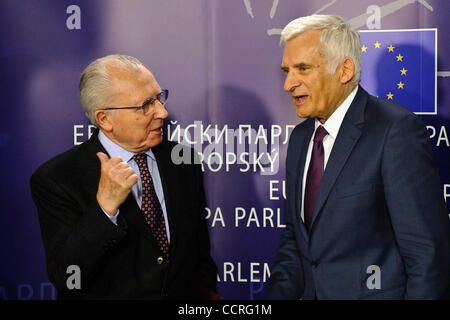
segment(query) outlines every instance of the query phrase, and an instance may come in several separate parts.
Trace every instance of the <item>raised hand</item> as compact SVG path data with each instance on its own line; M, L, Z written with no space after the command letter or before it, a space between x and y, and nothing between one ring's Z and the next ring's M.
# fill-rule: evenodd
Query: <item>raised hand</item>
M129 194L133 185L137 183L138 177L130 166L119 157L115 157L109 158L106 154L99 152L96 154L99 159L101 164L101 176L96 197L100 206L105 212L111 216L116 214L119 207L125 200Z

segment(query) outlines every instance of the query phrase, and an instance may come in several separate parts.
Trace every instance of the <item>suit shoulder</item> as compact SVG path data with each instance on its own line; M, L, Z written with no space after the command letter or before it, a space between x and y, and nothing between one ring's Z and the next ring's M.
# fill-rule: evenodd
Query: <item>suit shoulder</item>
M416 115L404 106L397 103L385 100L370 95L367 101L366 112L366 120L372 118L378 120L378 122L384 121L388 123L396 122L402 119L414 118L418 118Z
M79 165L82 159L85 158L86 152L86 142L85 142L53 157L45 162L37 168L34 172L31 177L31 181L38 178L45 176L50 176L57 177L67 171L67 169L75 166Z
M365 127L367 131L379 132L377 134L386 134L399 131L406 135L410 135L413 132L420 132L424 136L428 136L426 127L421 118L419 117L408 109L400 104L384 100L371 96L369 96L365 110ZM396 128L394 132L392 128Z

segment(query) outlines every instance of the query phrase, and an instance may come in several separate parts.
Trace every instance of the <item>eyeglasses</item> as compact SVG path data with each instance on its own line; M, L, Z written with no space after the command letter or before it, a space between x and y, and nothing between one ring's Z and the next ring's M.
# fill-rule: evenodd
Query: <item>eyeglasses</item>
M155 103L157 101L164 105L166 102L168 98L169 93L168 89L164 89L155 97L157 98L150 98L146 100L145 100L143 104L139 106L119 107L114 107L104 108L101 110L107 110L126 109L142 109L142 110L144 114L148 114L150 110L154 109Z

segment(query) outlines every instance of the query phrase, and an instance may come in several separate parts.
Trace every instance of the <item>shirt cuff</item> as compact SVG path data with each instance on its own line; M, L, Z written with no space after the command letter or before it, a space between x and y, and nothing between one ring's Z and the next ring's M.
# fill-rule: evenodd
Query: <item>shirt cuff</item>
M103 210L104 209L100 207L106 216L107 216L109 220L117 226L117 218L119 214L119 208L117 211L115 215L113 216L111 216L104 211L106 210Z

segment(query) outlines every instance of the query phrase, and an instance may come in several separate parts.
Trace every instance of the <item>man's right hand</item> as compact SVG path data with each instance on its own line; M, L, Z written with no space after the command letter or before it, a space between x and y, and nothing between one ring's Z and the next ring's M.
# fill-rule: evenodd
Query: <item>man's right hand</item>
M114 157L110 159L107 155L99 151L96 155L99 159L101 164L101 176L96 197L100 206L105 212L111 216L115 215L119 207L125 200L129 194L133 185L137 183L138 177L130 166L119 157Z

